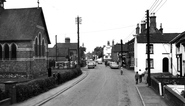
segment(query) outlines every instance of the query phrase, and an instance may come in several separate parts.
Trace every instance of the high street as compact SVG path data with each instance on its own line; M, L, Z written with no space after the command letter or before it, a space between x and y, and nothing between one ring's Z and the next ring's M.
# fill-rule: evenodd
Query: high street
M98 66L94 69L87 69L88 73L89 73L87 77L79 83L73 87L49 101L44 104L44 106L142 106L142 103L140 98L135 87L134 72L132 71L124 70L124 75L120 75L120 70L118 69L111 69L108 67L103 66L105 65L96 65Z

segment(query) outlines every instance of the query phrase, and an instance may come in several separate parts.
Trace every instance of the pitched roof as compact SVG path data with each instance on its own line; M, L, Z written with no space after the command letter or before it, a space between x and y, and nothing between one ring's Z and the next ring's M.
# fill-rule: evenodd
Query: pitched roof
M150 43L168 43L180 33L166 33L160 34L162 33L157 33L155 34L150 34ZM147 36L144 34L141 35L141 34L137 36L137 39L138 43L147 43Z
M72 50L77 50L77 43L57 43L57 53L58 51L57 56L61 56L64 57L68 55L68 50L74 49ZM56 56L56 43L53 48L48 48L49 50L49 54L48 55L49 57L53 57Z
M111 51L116 52L121 52L121 44L118 44L114 45L112 49L114 49ZM127 46L126 44L123 44L122 49L125 53L126 52L128 51Z
M179 34L177 35L179 36L177 36L170 41L170 43L174 43L179 41L180 40L184 39L185 35L185 31Z
M57 43L57 49L58 48L62 48L73 49L77 49L78 44L76 43ZM53 48L55 48L56 46L56 44L55 44Z
M50 41L46 25L43 13L42 8L23 8L19 9L5 9L1 12L0 17L0 41L11 40L31 40L36 36L31 36L34 35L37 24L38 24L39 18L42 18L44 26L45 29L48 42L50 45Z

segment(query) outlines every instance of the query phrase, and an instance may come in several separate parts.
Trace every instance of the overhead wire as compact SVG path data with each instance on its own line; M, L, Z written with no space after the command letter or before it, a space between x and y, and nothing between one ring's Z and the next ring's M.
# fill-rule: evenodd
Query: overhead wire
M164 3L154 12L157 13L161 8L161 6L162 8L167 1L167 0L164 1L166 2L162 2Z

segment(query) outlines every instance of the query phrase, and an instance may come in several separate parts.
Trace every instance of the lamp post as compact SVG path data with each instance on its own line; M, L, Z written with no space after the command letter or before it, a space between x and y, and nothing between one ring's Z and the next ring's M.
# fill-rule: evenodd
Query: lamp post
M77 38L78 44L77 45L78 57L78 61L77 65L78 63L78 68L80 68L80 49L79 51L80 48L79 43L80 45L79 34L79 23L80 25L82 20L81 17L77 16L76 20L77 28Z

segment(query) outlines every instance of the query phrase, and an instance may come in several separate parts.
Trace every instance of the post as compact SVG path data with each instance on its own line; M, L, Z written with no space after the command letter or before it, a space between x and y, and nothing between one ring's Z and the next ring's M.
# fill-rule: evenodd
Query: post
M123 67L123 43L121 38L121 67Z
M57 61L57 35L55 35L56 45L56 52L55 56L56 54L55 66L56 68L57 64L56 65Z
M149 10L145 11L147 12L147 58L148 62L147 60L148 64L148 79L147 77L148 86L151 86L151 78L150 65L150 39L149 26Z
M80 40L79 35L79 24L81 24L81 17L77 16L76 20L77 24L77 38L78 42L77 46L78 56L78 68L80 68L80 42L79 38Z
M16 83L18 82L14 81L7 81L3 84L5 84L5 91L9 93L9 97L11 98L11 104L16 103Z

